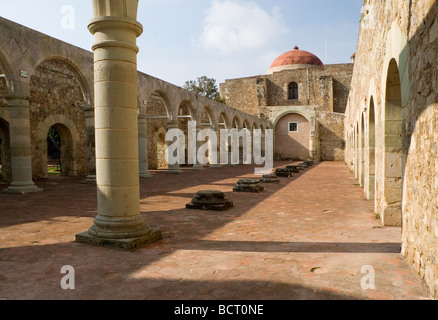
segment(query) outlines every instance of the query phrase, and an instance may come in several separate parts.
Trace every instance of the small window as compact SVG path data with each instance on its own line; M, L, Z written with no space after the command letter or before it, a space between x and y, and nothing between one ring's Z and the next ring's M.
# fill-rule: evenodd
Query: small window
M299 96L298 88L298 84L295 82L290 82L288 90L289 90L288 99L291 100L298 100Z
M296 122L293 122L289 123L289 132L298 132L298 123Z

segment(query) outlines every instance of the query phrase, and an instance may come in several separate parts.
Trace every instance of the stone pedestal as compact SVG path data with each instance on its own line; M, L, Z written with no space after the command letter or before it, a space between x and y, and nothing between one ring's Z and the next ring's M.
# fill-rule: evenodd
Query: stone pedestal
M294 165L289 165L285 167L287 168L286 169L290 171L288 172L295 173L299 173L299 167Z
M207 210L220 211L224 211L229 209L233 207L233 202L226 199L224 193L219 191L210 191L206 190L204 191L198 191L195 195L191 203L187 204L186 207L188 209Z
M138 0L111 0L105 1L93 0L93 6L95 17L89 24L89 30L95 37L94 51L95 111L97 194L98 214L89 230L76 236L76 241L93 245L106 246L128 250L133 250L160 238L161 234L159 229L149 227L140 213L139 169L138 152L137 70L137 52L136 39L142 32L142 26L136 21Z
M255 193L259 193L264 191L264 189L260 184L260 180L256 179L241 179L234 188L233 191L236 192L244 192Z
M262 183L280 183L280 180L276 174L273 173L269 174L263 175L262 179L259 181Z
M3 193L18 194L25 194L44 191L42 189L37 187L32 180L32 160L31 147L30 124L30 111L28 97L15 95L11 95L6 97L8 102L9 120L10 143L12 175L12 182L8 188L2 191Z
M309 167L312 167L314 165L314 161L312 160L307 160L303 162L303 163Z
M291 173L287 168L278 168L277 170L276 168L275 175L278 177L285 177L290 178L292 174Z

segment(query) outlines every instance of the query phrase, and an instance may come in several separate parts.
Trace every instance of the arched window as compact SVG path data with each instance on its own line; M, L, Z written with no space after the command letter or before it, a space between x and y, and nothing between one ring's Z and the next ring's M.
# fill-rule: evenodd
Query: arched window
M289 85L288 91L289 91L288 95L288 99L291 100L298 100L299 95L298 92L298 84L295 82L291 82Z

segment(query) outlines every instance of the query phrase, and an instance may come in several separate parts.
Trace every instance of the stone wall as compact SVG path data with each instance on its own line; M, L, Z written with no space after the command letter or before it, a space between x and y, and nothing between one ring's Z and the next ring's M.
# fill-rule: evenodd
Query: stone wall
M344 114L328 112L323 110L318 109L316 114L317 120L319 127L320 145L320 149L321 161L344 161L345 148L344 135L344 121L345 119Z
M158 94L154 93L153 92L147 101L146 111L148 132L148 161L149 169L155 169L167 167L167 162L165 158L165 153L163 149L165 146L163 136L167 131L167 126L168 118L157 119L160 117L167 117L167 114L164 102Z
M228 105L252 114L258 114L262 113L269 116L266 112L265 106L289 106L312 105L320 105L327 111L331 111L342 113L345 111L350 87L350 83L353 69L353 64L340 64L338 65L328 65L321 68L307 69L287 70L269 75L263 75L256 77L245 78L228 80L220 86L222 96L226 101ZM299 87L299 98L296 100L288 100L288 87L291 82L296 82Z
M346 113L345 133L348 138L347 153L347 162L363 185L369 198L374 198L376 214L381 215L383 225L398 223L402 226L402 253L406 260L429 287L431 296L438 298L438 217L437 213L438 177L438 152L437 147L438 133L438 67L436 63L438 56L438 23L437 14L438 6L436 0L422 0L404 1L390 0L368 1L364 2L368 13L363 16L359 38L351 92ZM397 193L400 193L398 207L394 200ZM398 116L394 112L394 104L399 106ZM400 179L394 174L394 169L400 170ZM375 121L375 132L370 124L373 117ZM400 141L398 149L393 146L393 141ZM375 151L373 144L375 137Z
M40 123L49 123L51 126L57 124L65 127L65 138L61 131L62 138L61 145L65 154L63 154L61 160L63 168L61 174L66 175L87 175L87 153L86 146L85 113L81 106L84 100L81 88L75 75L63 62L55 60L51 60L43 63L38 67L30 82L30 109L32 149L32 157L33 177L37 179L42 178L47 178L47 150L43 140L38 131L41 126ZM79 139L75 142L72 135L76 132L66 132L75 126ZM65 123L63 119L68 119L72 122ZM76 162L71 167L67 162ZM54 118L55 115L63 116Z

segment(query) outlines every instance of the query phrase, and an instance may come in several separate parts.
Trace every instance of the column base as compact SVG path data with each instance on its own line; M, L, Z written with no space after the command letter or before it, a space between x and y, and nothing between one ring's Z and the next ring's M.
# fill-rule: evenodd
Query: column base
M183 171L179 169L168 169L170 170L166 171L166 174L179 174L183 173Z
M152 178L155 176L149 173L150 172L146 172L144 173L140 173L139 177L142 178Z
M85 180L81 182L84 184L96 184L96 176L87 176Z
M36 187L35 185L29 186L12 186L12 184L9 188L2 190L2 193L9 194L16 194L21 195L33 193L42 192L44 191L44 189Z
M195 171L201 171L206 169L201 165L193 165L192 170Z
M88 231L76 235L76 242L90 245L110 248L119 249L127 251L134 251L154 242L161 238L161 230L158 228L151 228L151 232L146 235L137 238L125 239L114 239L100 238L90 235Z
M210 168L215 169L220 169L223 167L221 165L217 164L214 164L210 165Z
M382 223L383 226L392 227L401 227L402 225L402 210L401 206L387 206L383 211L381 215Z

